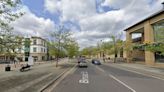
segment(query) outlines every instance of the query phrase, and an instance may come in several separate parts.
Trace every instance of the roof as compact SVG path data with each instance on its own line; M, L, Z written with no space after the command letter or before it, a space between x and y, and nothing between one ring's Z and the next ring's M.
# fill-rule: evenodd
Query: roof
M30 38L35 38L44 40L45 41L47 40L41 37L33 36Z
M131 28L145 21L157 16L161 14L164 14L164 9L160 10L162 11L157 12L146 18L142 20L131 26L123 30L125 31L129 30Z

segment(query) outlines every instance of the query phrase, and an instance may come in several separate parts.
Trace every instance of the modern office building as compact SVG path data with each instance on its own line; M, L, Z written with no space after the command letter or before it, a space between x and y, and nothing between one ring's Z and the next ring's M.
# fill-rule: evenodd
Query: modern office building
M160 11L135 24L129 27L124 30L126 33L126 42L128 43L139 44L141 45L147 43L164 43L164 9ZM138 49L136 49L132 51L126 51L126 55L123 57L127 58L127 62L133 62L133 60L136 61L144 63L148 65L164 65L164 56L159 53L161 52L154 52L146 50L142 48ZM134 36L137 35L137 37Z

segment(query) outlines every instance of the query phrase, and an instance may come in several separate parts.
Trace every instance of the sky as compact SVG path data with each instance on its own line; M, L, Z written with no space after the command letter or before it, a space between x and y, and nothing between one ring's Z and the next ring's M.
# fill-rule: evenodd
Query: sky
M145 18L156 12L161 11L162 7L161 3L164 2L164 0L22 0L22 9L19 11L22 11L26 13L12 24L16 33L26 36L39 36L48 39L50 39L50 33L54 32L57 27L61 24L70 29L72 36L79 44L80 48L84 48L90 46L95 46L98 42L102 41L106 41L110 40L109 37L111 35L115 35L122 34L122 39L125 40L125 34L123 30L128 27Z

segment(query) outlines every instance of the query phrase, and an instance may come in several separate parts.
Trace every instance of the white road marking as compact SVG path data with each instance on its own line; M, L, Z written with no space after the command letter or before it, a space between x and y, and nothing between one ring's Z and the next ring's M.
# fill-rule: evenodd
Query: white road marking
M83 83L88 84L89 82L88 76L88 72L83 72L82 70L81 75L82 73L82 79L79 80L79 83Z
M137 92L135 90L120 80L115 77L111 74L108 74L108 76L112 78L121 84L129 89L133 92ZM101 68L96 66L97 69L104 73L106 72Z
M67 72L62 76L60 76L62 77L58 79L54 84L50 86L51 87L46 90L42 92L52 92L53 90L54 89L55 89L57 85L61 83L62 80L70 74L74 72L77 68L76 69L76 64L75 66L68 71L69 70L66 70L63 72L67 71L69 72Z
M105 73L105 71L97 66L96 67L97 69L104 73Z
M129 89L133 92L137 92L135 90L120 80L115 77L111 74L109 74L109 77L113 78L115 80Z
M151 75L138 72L134 70L128 70L124 68L120 68L119 66L119 70L120 69L134 73L139 74L145 76L150 77L164 81L164 79L162 78ZM115 66L110 66L112 67L113 67ZM109 66L111 65L107 65ZM116 68L118 68L117 66Z
M151 75L144 74L133 70L129 70L123 69L126 71L132 72L135 73L149 77L150 77L164 81L164 79Z

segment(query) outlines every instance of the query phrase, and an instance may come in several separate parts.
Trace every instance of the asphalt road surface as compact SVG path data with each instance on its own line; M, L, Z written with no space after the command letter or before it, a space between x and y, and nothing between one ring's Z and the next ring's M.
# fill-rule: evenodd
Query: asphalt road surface
M108 65L104 65L96 66L89 63L88 64L88 68L78 68L63 79L58 85L53 88L52 92L164 92L164 80L162 80L155 78L132 72L128 71L115 67Z

